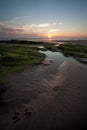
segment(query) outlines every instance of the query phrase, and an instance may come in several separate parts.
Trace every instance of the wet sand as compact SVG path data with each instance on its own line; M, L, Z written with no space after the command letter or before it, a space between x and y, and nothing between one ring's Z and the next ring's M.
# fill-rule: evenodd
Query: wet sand
M2 125L1 130L47 130L68 130L66 129L72 130L76 129L77 130L82 129L87 129L87 67L81 64L72 62L64 62L57 71L58 71L56 74L46 85L47 88L43 88L43 90L44 92L39 95L38 98L36 97L28 103L27 101L22 108L20 105L19 109L12 113L8 119L7 117L8 120L4 127ZM25 74L27 75L28 74L27 70ZM12 78L16 80L16 79L12 77ZM15 84L17 85L16 81ZM39 72L42 73L42 71ZM18 78L17 75L16 78ZM41 79L40 80L42 83ZM47 86L48 83L48 88Z

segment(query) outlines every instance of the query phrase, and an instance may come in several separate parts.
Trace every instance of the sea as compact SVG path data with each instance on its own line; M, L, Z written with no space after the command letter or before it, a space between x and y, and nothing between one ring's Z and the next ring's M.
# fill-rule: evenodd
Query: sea
M74 40L87 40L87 38L85 39L79 39L73 38L75 39L67 38L61 38L63 39L55 38L0 38L0 41L5 40L20 40L33 41L43 41L52 42L57 41L61 41Z

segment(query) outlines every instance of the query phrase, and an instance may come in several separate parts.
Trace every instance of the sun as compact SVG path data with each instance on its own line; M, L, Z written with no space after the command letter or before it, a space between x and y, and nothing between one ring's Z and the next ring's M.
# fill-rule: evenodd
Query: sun
M54 34L49 33L48 35L47 33L48 38L51 39L53 35Z
M47 37L50 39L54 38L56 35L55 33L47 33L46 36Z

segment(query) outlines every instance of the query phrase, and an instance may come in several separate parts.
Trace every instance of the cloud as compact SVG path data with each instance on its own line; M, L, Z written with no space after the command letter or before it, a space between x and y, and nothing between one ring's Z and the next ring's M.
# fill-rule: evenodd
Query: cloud
M29 18L31 18L31 16L21 16L19 17L15 17L10 20L4 22L0 22L0 34L3 33L1 34L6 34L10 35L10 34L14 36L14 34L16 35L21 34L19 35L25 34L23 35L27 34L25 35L38 34L36 35L40 34L44 34L51 33L55 34L60 30L56 29L60 26L58 25L62 25L64 23L56 21L51 22L39 23L26 24L24 23L29 23Z
M57 24L55 23L42 23L40 24L35 24L27 25L23 25L22 27L24 30L34 32L34 31L36 32L40 31L39 32L43 31L41 32L46 32L47 31L51 28L52 28Z
M20 22L26 19L29 18L31 18L31 16L22 16L18 17L15 17L10 20L9 20L3 23L9 24L11 23L15 24L15 22ZM20 21L20 20L21 20L21 21Z
M21 33L25 31L24 29L20 27L12 26L2 23L0 23L0 33L8 34L17 33Z
M12 19L14 20L18 20L28 18L32 17L30 16L19 16L21 17L16 17Z
M57 24L61 25L64 23L60 22Z
M2 33L10 35L9 34L13 35L12 34L14 35L15 34L19 35L18 34L22 35L21 34L31 35L29 34L34 34L37 33L35 34L41 33L39 34L44 33L49 33L47 32L55 33L59 30L53 28L56 26L56 22L50 23L45 23L35 24L23 25L17 26L16 24L14 21L15 24L12 24L10 23L11 21L7 22L3 22L3 24L1 21L0 26L0 35ZM13 19L18 20L26 17L28 16L23 16L21 17L15 18Z
M48 31L51 33L55 33L59 31L58 29L52 29Z
M50 27L52 25L48 23L44 23L46 24L40 24L39 23L38 28Z
M45 28L50 27L54 25L54 23L44 23L40 24L31 24L30 27L33 28L33 27L40 28Z

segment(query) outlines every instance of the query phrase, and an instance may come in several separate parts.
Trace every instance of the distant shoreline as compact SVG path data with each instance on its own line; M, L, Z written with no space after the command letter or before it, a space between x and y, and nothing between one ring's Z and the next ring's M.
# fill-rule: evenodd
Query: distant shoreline
M82 41L86 41L87 43L87 38L85 39L62 39L64 40L60 39L48 38L0 38L0 42L3 41L13 41L11 40L18 41L37 41L35 42L39 41L38 42L42 41L55 42L71 42L76 41L74 42Z

